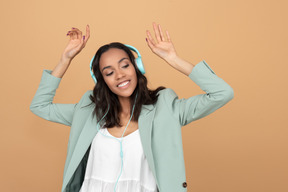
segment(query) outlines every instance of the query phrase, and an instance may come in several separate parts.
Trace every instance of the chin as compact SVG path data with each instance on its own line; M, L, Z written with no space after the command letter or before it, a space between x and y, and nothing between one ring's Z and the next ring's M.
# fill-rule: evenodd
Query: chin
M121 93L123 94L117 94L117 93L115 94L119 97L117 98L130 98L133 93L134 92L125 94Z
M135 88L133 85L133 88L131 87L125 90L119 91L120 90L116 90L112 91L118 96L118 98L122 97L120 98L127 98L131 97L131 96L135 90L136 89L136 85Z

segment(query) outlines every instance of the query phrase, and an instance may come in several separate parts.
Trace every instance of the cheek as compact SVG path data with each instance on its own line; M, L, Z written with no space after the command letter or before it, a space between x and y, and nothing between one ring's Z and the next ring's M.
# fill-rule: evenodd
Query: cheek
M108 78L103 76L104 81L109 88L111 89L112 83L111 79Z
M138 78L137 77L136 70L133 75L136 81L136 85L138 82Z
M135 68L132 68L134 69L130 71L130 75L134 77L132 78L137 78L137 76Z

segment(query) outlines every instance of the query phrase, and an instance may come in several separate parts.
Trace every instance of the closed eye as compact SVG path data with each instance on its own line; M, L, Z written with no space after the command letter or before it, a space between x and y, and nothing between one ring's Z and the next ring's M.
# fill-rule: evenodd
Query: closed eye
M108 76L109 76L113 74L113 71L107 74L105 75Z
M129 67L129 64L127 64L122 67L125 68Z

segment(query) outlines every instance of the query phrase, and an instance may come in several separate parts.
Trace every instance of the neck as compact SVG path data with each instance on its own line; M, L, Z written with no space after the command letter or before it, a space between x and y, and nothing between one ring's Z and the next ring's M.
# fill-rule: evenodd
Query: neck
M126 97L125 98L123 97L118 97L120 105L121 105L121 115L119 115L123 117L127 117L129 118L131 114L130 113L130 106L131 108L130 98Z

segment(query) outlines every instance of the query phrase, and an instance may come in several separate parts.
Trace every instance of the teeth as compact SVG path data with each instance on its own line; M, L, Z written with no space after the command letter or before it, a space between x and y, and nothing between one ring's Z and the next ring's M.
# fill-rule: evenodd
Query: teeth
M119 85L118 86L118 87L122 87L128 84L130 82L128 81L127 81Z

